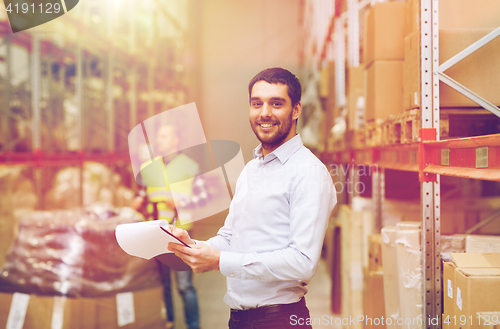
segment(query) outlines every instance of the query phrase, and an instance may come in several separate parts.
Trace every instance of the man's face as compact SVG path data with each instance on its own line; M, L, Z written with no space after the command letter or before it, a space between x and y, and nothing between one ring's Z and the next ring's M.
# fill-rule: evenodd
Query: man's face
M174 126L161 126L158 131L156 138L156 146L157 150L156 155L160 155L162 156L167 155L173 153L177 151L178 139Z
M271 152L279 146L290 139L295 135L295 120L299 117L301 110L300 101L296 106L292 108L291 100L288 94L288 87L283 84L271 84L265 81L259 81L253 85L250 100L250 123L253 131L262 144L265 155Z

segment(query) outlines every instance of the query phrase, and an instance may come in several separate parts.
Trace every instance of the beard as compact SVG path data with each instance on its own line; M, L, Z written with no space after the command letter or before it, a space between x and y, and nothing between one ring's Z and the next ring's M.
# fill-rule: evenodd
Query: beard
M293 118L293 111L290 111L289 117L282 121L276 120L265 120L261 119L250 122L252 129L259 141L261 142L264 149L268 149L275 148L282 144L289 134L292 126ZM262 130L259 124L268 123L274 124L272 131L267 132Z

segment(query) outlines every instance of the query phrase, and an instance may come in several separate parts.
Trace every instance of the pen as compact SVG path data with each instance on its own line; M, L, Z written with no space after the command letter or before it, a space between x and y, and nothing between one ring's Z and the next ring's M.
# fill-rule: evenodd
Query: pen
M176 226L177 217L174 217L173 222L173 228L177 227Z

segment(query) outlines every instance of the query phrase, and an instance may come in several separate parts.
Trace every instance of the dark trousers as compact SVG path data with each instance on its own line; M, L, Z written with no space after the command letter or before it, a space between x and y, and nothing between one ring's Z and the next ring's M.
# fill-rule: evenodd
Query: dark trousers
M174 271L177 282L178 291L182 298L184 303L184 311L187 329L199 329L199 310L197 296L195 289L192 283L192 278L193 272L189 271ZM164 298L167 311L167 321L174 322L174 310L172 296L171 285L170 268L166 265L158 261L164 292Z
M243 311L239 311L231 310L231 316L229 322L229 329L270 329L305 328L312 329L312 326L307 324L310 320L309 310L307 309L304 298L300 301L292 304L285 304L277 306L269 306Z

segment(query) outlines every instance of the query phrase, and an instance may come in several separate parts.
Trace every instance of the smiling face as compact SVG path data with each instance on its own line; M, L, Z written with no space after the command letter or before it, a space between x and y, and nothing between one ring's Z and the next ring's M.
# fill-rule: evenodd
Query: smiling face
M301 105L299 101L294 107L287 92L288 86L279 83L275 84L271 84L265 81L257 81L252 88L250 100L250 114L249 119L253 131L262 144L264 156L268 154L287 141L295 136L296 132L296 124L295 120L300 116L301 110Z

